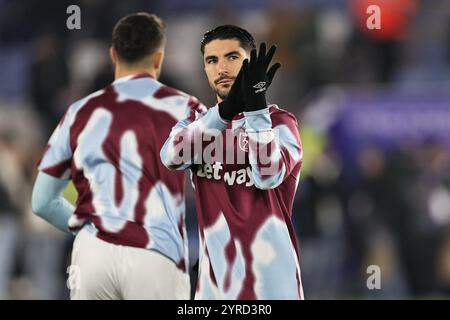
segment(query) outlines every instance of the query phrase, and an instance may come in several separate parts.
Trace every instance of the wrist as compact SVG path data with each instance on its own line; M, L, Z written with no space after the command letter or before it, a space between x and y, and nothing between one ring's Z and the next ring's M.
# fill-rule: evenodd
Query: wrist
M218 111L219 115L223 120L227 121L231 121L234 116L230 111L225 101L221 101L223 102L218 103Z
M250 100L249 98L245 106L245 111L248 112L259 110L267 108L267 103L265 97L265 95L259 95L261 96L252 97Z

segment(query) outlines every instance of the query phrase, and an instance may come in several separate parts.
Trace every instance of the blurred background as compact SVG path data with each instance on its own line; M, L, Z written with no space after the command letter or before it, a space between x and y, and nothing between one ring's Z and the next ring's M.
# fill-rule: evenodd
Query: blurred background
M36 173L36 166L48 139L65 109L74 101L105 86L114 79L108 53L111 40L112 27L119 18L129 13L144 10L158 14L166 21L168 28L166 54L161 81L198 97L208 106L216 103L204 75L199 45L204 32L220 24L231 23L245 27L259 40L279 45L275 60L282 62L282 67L269 92L269 100L297 115L304 151L304 160L301 178L294 205L293 216L299 240L304 291L307 299L405 299L450 298L450 0L250 0L246 1L168 0L87 1L45 0L0 0L0 299L67 299L69 295L66 282L73 238L58 231L32 215L30 208L31 191ZM188 191L187 213L191 266L195 265L198 254L198 238L192 190ZM68 30L66 8L74 3L81 8L81 30ZM366 22L370 15L365 11L371 3L381 7L381 30L368 30ZM381 290L369 290L366 284L369 265L378 265L381 271ZM66 194L73 200L73 189Z

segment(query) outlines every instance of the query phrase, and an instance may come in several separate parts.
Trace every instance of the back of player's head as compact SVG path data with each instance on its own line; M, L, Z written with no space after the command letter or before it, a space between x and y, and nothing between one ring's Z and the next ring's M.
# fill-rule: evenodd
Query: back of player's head
M151 55L164 45L165 38L166 26L162 19L155 15L143 12L128 15L119 20L113 29L112 40L112 44L120 60L130 64L137 62L143 58Z
M204 49L207 44L212 41L218 39L220 40L235 39L239 41L242 48L247 51L251 51L252 49L256 48L255 40L253 36L246 30L237 26L233 25L221 25L211 30L206 32L203 37L201 43L201 51L204 55Z

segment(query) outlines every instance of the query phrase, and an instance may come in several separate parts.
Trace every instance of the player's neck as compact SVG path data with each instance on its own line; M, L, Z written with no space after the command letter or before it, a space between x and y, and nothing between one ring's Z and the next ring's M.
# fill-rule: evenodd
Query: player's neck
M157 77L157 73L155 69L153 68L116 68L115 71L115 80L125 77L130 76L142 74L147 74L151 76L152 78L156 79Z

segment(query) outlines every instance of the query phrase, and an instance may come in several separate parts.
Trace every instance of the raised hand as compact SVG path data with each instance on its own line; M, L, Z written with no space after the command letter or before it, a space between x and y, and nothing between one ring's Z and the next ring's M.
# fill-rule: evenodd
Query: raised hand
M266 108L267 104L265 94L281 64L280 63L276 63L267 71L276 50L276 46L272 46L266 54L266 45L264 42L260 44L259 55L255 48L251 52L250 61L244 60L242 69L241 70L242 73L241 88L244 99L245 111L254 111Z

